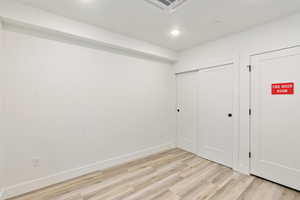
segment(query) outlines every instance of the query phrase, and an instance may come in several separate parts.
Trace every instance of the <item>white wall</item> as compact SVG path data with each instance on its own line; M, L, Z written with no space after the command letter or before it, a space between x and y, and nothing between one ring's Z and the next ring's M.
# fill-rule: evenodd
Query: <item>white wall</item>
M0 177L2 177L4 176L4 139L3 134L0 133ZM3 37L2 30L3 26L0 20L0 66L2 69L3 65L3 47L2 49L3 41ZM1 178L0 179L0 200L1 200L3 193L2 189L4 186L4 180ZM2 97L0 94L0 113L2 112L3 106L2 101ZM2 115L0 115L0 126L2 126L2 123L1 123L4 116Z
M174 143L176 128L175 121L175 79L172 66L168 64L121 54L88 48L68 43L38 37L20 32L13 32L5 28L3 32L4 41L5 65L1 67L0 76L1 94L3 109L1 113L2 119L1 132L5 137L5 176L0 178L5 183L6 197L18 194L101 168L171 147ZM34 168L32 164L32 159L40 159L40 165Z
M18 10L8 1L0 7L2 19L11 24L42 30L41 34L18 29L14 33L9 25L3 32L3 48L1 48L0 89L1 99L0 154L5 151L4 158L4 167L0 182L5 188L6 196L12 196L89 172L172 146L175 139L175 83L174 70L171 65L148 59L146 54L152 58L162 58L167 61L173 61L176 56L173 52L155 47L145 43L128 39L123 40L121 36L114 36L89 26L55 16L51 14L17 5ZM249 119L248 115L249 101L249 74L246 67L250 61L250 55L300 44L300 15L295 15L290 17L201 45L182 53L179 61L175 66L175 72L182 72L229 61L237 61L240 67L239 102L240 110L238 160L237 170L247 173L249 169ZM116 52L84 47L70 38L96 44L105 44L104 39L113 43L123 41L120 51ZM61 33L56 37L67 36L63 41L43 35L47 33ZM40 159L40 166L35 168L31 162L36 158ZM42 18L33 15L38 12ZM115 44L107 47L116 48ZM0 30L0 46L1 44L1 28ZM127 49L130 53L124 53Z
M239 137L238 155L237 162L238 164L236 169L247 174L249 171L249 160L248 156L249 148L249 118L248 111L250 102L249 101L249 73L246 66L250 64L250 55L279 49L297 45L300 45L300 14L298 14L258 27L211 42L207 43L186 51L182 52L179 62L175 65L175 70L177 73L209 66L228 61L238 59L240 70L240 80L239 91L240 100L239 104L240 108Z

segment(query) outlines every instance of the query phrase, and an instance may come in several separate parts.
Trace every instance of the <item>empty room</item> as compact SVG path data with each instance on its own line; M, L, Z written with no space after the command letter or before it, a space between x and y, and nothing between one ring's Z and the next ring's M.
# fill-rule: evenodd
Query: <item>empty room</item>
M300 0L72 0L0 0L0 200L300 200Z

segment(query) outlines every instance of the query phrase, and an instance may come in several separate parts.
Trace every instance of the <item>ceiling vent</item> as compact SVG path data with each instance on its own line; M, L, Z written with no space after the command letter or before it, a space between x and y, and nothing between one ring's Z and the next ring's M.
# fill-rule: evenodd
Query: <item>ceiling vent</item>
M171 13L175 11L178 7L184 4L187 0L144 0L159 8L164 11Z

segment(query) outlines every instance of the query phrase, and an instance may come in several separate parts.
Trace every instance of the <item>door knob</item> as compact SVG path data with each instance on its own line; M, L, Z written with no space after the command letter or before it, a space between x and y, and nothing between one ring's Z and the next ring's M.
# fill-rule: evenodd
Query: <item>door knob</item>
M232 117L232 114L230 113L229 112L228 117Z

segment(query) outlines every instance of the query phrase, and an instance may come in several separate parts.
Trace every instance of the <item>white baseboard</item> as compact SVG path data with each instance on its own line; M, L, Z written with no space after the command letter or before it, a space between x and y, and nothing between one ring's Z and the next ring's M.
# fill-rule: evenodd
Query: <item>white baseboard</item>
M4 192L2 194L2 199L6 199L30 192L36 190L55 184L68 180L87 174L93 172L114 166L120 164L133 160L140 158L156 153L176 147L175 143L169 143L161 145L145 149L135 152L106 160L97 162L93 164L81 167L82 168L73 169L52 175L47 177L43 177L38 179L26 182L21 183L10 187L4 188ZM2 200L1 198L0 196L0 200Z
M250 175L250 171L249 166L241 165L239 165L238 168L234 169L236 171L246 175Z

